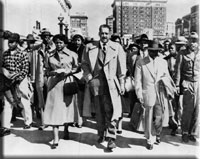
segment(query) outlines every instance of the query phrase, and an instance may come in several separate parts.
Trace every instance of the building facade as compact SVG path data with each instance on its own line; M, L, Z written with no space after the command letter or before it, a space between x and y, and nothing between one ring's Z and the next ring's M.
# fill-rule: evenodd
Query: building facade
M106 20L106 24L110 26L112 35L113 33L113 16L111 15L107 17Z
M113 29L114 33L118 33L122 36L125 34L134 34L134 36L137 36L145 32L145 30L153 30L153 37L156 38L164 37L166 34L165 30L166 28L166 6L167 0L118 0L114 0L113 5L112 3L114 21L113 24Z
M190 32L192 32L193 31L198 33L199 36L199 5L194 5L196 6L191 7L191 11L190 13L186 15L181 18L178 18L175 23L175 32L176 36L183 36L188 37Z
M175 36L175 26L174 22L166 22L166 37L169 38L173 38L171 37Z
M88 17L84 14L86 13L76 13L76 15L71 15L70 17L71 29L70 31L71 35L72 35L79 30L80 30L82 34L84 37L88 37Z

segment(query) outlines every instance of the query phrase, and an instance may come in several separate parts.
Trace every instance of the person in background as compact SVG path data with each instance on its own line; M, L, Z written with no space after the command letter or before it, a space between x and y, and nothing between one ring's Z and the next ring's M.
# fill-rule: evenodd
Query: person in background
M120 95L123 95L125 92L124 80L126 72L126 57L123 49L121 45L117 43L110 40L110 27L105 24L99 26L99 34L100 40L87 44L85 49L83 53L82 62L82 68L84 73L84 77L87 83L89 84L91 93L93 96L96 110L97 124L98 135L99 137L98 142L101 143L105 141L106 136L108 140L107 148L110 149L116 148L116 142L115 144L116 136L116 132L117 120L121 117L122 111L121 99Z
M74 123L70 126L75 126L79 128L81 128L83 124L83 103L84 97L85 85L85 81L82 75L81 64L82 56L84 48L85 50L84 38L82 34L78 32L73 35L72 40L70 44L68 47L70 50L75 52L76 54L77 52L78 58L79 68L77 68L81 71L78 75L76 79L78 83L79 87L79 91L77 95L78 97L77 99L79 111L78 123Z
M130 76L134 78L134 74L135 70L136 62L140 57L139 50L140 52L140 46L135 43L131 44L130 44L127 51L127 76ZM135 93L135 90L131 90L133 91L128 92L128 95L130 103L130 110L129 117L131 117L133 109L135 104L138 100L137 101L137 97Z
M200 62L199 39L198 34L195 32L191 32L189 39L187 48L185 49L180 51L177 57L175 68L175 78L174 76L176 86L178 91L182 91L183 97L183 109L181 122L182 134L182 141L186 143L190 140L196 143L196 139L199 134L199 108L200 92L199 94L200 88L199 89L200 81Z
M177 132L179 117L180 114L178 114L179 110L180 110L179 105L179 95L177 94L175 94L175 98L174 99L169 101L169 127L172 129L171 134L173 136L175 136ZM169 72L171 77L173 78L171 79L174 79L175 73L175 65L178 52L176 50L176 45L175 43L171 43L168 45L169 49L169 55L163 58L166 60L167 60Z
M164 48L163 53L163 58L169 55L170 54L169 51L169 45L171 42L171 40L170 39L166 39L163 44Z
M25 124L24 129L28 129L31 127L32 121L32 114L30 104L30 97L27 76L29 69L29 67L28 56L26 52L20 50L18 46L20 38L19 34L15 33L11 33L13 34L8 38L8 50L7 50L3 53L2 66L2 72L7 78L12 80L13 81L11 86L10 89L4 92L4 105L3 110L1 114L2 128L0 136L10 135L9 134L11 133L10 126L11 128L10 122L11 124L12 113L13 107L18 107L22 108L22 116L23 114ZM26 115L29 114L28 116Z
M38 102L38 106L40 110L40 111L42 126L39 127L39 130L42 130L46 128L43 123L43 113L46 99L47 93L47 78L45 75L46 70L48 70L48 59L50 55L51 51L55 49L55 45L52 40L52 36L53 36L50 31L46 28L44 28L41 30L41 34L38 36L40 36L42 40L42 44L40 45L39 46L37 57L36 76L35 80L36 86L37 96Z
M60 126L64 126L64 139L67 140L69 139L68 123L72 123L77 122L77 115L78 117L77 108L77 101L76 103L77 98L76 94L74 95L64 95L63 91L64 83L71 82L75 81L73 75L69 76L70 73L73 73L77 71L78 65L78 55L74 52L70 51L67 47L68 40L66 36L61 34L58 34L53 37L53 41L56 45L56 49L52 51L50 56L49 59L49 68L47 73L48 77L47 90L47 98L46 103L44 109L44 125L52 126L54 139L53 140L52 149L53 149L57 148L59 141L59 128Z

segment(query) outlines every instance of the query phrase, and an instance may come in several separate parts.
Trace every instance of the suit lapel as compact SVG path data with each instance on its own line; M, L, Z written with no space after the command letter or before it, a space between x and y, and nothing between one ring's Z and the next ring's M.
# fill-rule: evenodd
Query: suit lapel
M96 63L99 50L99 47L95 45L94 45L90 48L89 53L89 57L91 65L91 68L93 71Z
M153 78L156 79L155 72L153 64L153 60L152 62L149 57L148 55L144 60L146 64L146 66Z
M106 65L113 57L117 55L116 50L112 42L109 41L108 44L106 55L104 64Z

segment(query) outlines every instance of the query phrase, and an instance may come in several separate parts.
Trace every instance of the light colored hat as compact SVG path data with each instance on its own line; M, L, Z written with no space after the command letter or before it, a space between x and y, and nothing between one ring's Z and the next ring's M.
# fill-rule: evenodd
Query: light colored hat
M195 32L191 32L190 37L191 38L198 39L198 34Z
M188 40L183 36L179 36L176 42L174 43L177 44L187 44Z

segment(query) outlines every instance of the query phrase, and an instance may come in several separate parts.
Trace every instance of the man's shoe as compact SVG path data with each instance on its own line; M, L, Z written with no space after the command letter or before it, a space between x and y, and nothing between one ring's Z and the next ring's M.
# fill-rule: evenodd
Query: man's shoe
M30 125L26 125L22 128L25 129L30 129L31 127L31 123Z
M190 142L189 141L189 139L188 134L183 134L182 137L182 141L186 143Z
M10 135L11 133L10 129L4 128L0 130L0 137L7 136L5 135Z
M190 141L195 142L196 142L196 139L194 135L189 135L189 137L188 137Z
M169 124L169 128L174 129L172 130L178 129L178 124L174 118L174 117L171 116L169 119L169 123L167 124Z
M177 132L177 130L172 130L171 132L171 136L176 136Z
M158 143L158 145L161 141L161 140L160 136L156 136L156 143Z
M108 149L112 149L117 147L115 142L113 138L112 140L111 137L108 142L107 147Z
M103 143L105 141L105 137L104 136L100 136L98 140L98 143Z
M41 126L37 129L39 130L43 130L49 126L45 125L42 125L44 126Z
M148 150L152 150L153 148L153 144L151 144L147 143L146 147Z

